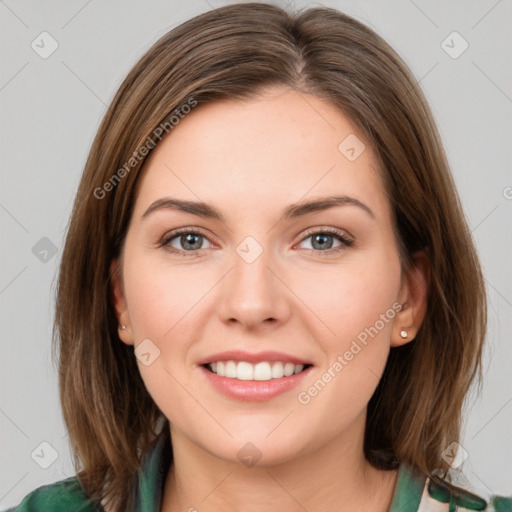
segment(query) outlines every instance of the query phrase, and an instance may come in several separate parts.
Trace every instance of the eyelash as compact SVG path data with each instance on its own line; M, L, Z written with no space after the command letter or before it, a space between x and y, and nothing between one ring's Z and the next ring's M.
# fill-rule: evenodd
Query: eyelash
M327 256L339 253L346 249L346 248L355 246L355 242L349 239L340 231L333 229L327 228L325 229L320 229L307 231L299 243L316 234L325 234L335 236L342 244L338 247L329 249L325 251L321 251L316 249L303 249L301 250L312 251L322 256L327 255ZM191 256L197 256L197 253L203 249L201 249L190 251L186 251L174 248L169 245L172 240L184 234L197 234L207 239L209 238L196 228L183 228L164 236L158 244L159 247L163 247L170 252L176 254L181 254L188 257Z

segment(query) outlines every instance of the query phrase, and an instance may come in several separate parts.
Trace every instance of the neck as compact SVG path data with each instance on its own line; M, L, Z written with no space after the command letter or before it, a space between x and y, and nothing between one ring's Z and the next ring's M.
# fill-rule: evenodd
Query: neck
M306 510L320 510L328 512L359 511L385 512L389 509L393 495L398 471L384 471L375 469L365 459L363 453L363 428L354 424L354 431L360 434L355 437L346 431L325 444L284 462L262 466L258 464L248 467L243 464L221 459L204 450L171 426L171 436L173 448L173 460L166 478L161 512L195 511L214 512L225 510L242 510L246 512L259 512L263 510L278 510L282 512L302 512Z

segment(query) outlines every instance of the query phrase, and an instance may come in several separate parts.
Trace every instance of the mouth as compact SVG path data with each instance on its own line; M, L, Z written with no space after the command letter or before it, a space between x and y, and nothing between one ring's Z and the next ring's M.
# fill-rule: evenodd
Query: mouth
M281 379L284 377L289 377L305 371L313 365L309 364L299 364L287 363L280 361L264 361L254 364L244 361L237 361L229 360L227 361L217 361L213 363L206 363L201 366L210 372L214 373L220 377L227 377L228 379L265 381L266 380Z
M266 381L286 378L304 372L314 365L310 364L295 364L291 362L275 361L262 361L255 364L245 361L226 360L202 364L201 366L211 373L218 375L216 376L243 381Z
M290 362L284 363L280 361L261 361L254 364L244 361L227 360L208 363L198 365L205 379L205 384L215 389L227 398L245 402L264 402L291 391L307 378L308 374L313 371L313 364L297 364Z
M205 356L196 363L207 387L211 386L227 398L243 401L265 401L281 395L286 395L303 382L314 369L314 365L311 361L300 356L289 353L272 350L253 352L242 350L229 350Z

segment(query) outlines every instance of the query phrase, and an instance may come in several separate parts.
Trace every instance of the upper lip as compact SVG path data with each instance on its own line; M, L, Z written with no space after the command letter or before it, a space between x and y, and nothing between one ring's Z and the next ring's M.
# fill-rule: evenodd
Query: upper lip
M231 360L236 361L245 361L254 364L265 361L280 361L284 363L292 363L296 365L301 365L312 364L312 363L302 358L280 352L272 351L265 351L256 353L252 353L238 350L232 350L217 353L205 357L198 361L197 365L203 365L214 362Z

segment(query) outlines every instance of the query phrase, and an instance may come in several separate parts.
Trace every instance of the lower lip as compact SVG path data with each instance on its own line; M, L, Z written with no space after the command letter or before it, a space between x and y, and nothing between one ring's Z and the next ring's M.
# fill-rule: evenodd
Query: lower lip
M309 367L301 372L290 376L262 381L252 380L250 381L218 376L218 375L201 366L201 369L211 384L218 390L229 397L241 400L250 401L265 401L270 399L294 388L310 371L313 367Z

